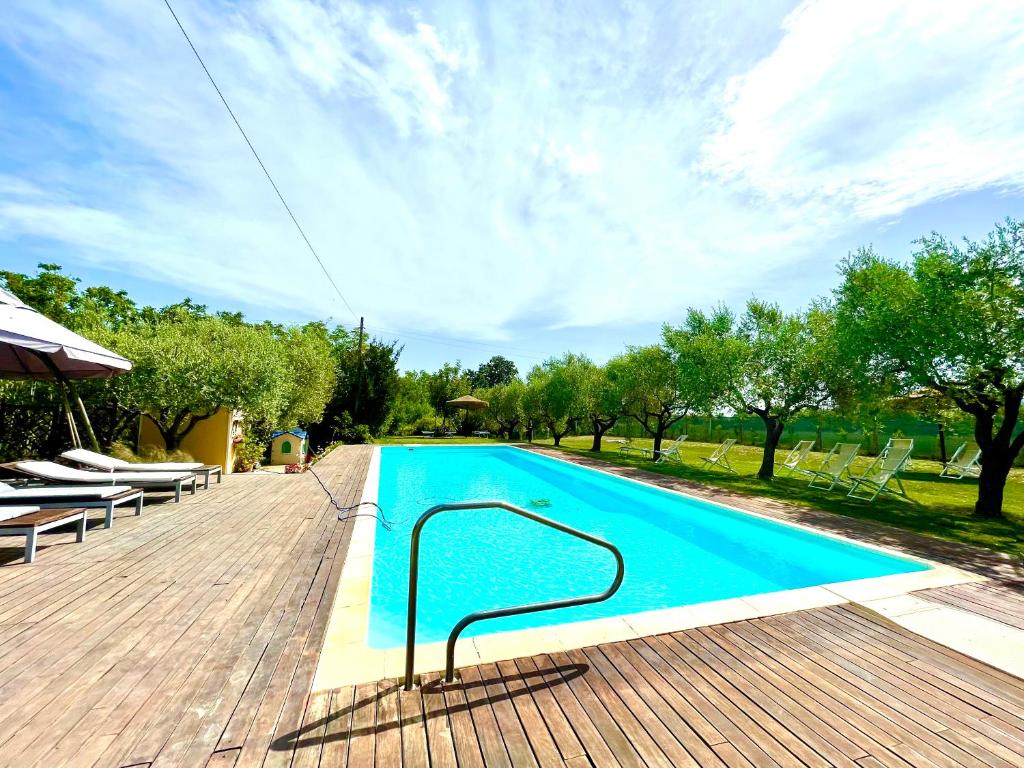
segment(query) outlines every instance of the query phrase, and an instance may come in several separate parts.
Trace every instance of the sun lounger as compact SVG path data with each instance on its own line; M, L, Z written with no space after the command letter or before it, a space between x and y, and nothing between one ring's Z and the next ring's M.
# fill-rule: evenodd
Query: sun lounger
M715 449L709 457L703 457L702 469L717 466L734 474L738 474L736 470L731 467L728 458L728 453L736 443L736 439L731 438L725 440L722 444Z
M136 516L141 515L144 496L144 490L123 486L34 486L15 488L0 481L0 514L6 506L16 505L31 505L46 509L51 508L83 507L104 509L105 515L104 528L112 528L114 508L125 504L134 504Z
M670 443L667 447L662 449L659 453L656 463L664 463L673 460L682 465L682 459L680 453L680 448L687 439L689 435L682 435Z
M799 465L806 459L814 445L814 441L799 441L787 455L783 461L779 463L784 470L788 470L789 475L794 473L809 475L811 471Z
M81 470L47 461L24 461L13 463L13 468L20 472L44 481L63 484L108 485L121 485L136 488L172 488L175 493L175 501L179 502L183 488L190 488L192 494L196 494L197 476L191 473L151 472L106 472Z
M79 508L67 508L41 509L37 506L12 506L0 509L0 536L22 536L26 538L24 562L31 563L35 560L38 533L42 532L74 522L77 527L76 542L83 542L86 531L86 510Z
M808 486L819 489L830 490L837 485L848 487L853 483L849 468L859 452L860 444L844 443L836 443L823 459L819 469L810 471L812 476ZM829 485L819 484L825 482Z
M853 478L853 484L848 494L849 497L865 500L870 502L883 492L908 498L898 474L904 470L910 458L910 448L904 447L893 447L884 455L880 454L861 475ZM899 492L892 490L888 487L889 481L895 481L899 488Z
M204 478L204 489L208 489L211 475L216 475L218 483L222 481L222 467L218 465L205 465L200 462L133 463L107 456L103 454L79 448L66 451L62 453L62 457L89 468L111 472L191 472Z
M642 457L647 458L651 456L651 449L633 444L631 439L627 438L622 446L618 449L618 453L622 455L628 455L632 453L640 454Z
M981 450L975 445L965 442L957 448L950 460L945 463L939 477L944 477L952 479L960 479L966 476L979 476L981 469L980 463L981 455Z

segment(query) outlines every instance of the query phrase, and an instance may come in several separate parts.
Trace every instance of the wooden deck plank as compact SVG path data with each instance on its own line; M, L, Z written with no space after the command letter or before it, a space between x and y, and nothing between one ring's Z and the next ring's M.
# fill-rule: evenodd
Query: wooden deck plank
M916 592L915 596L972 612L1012 626L1019 629L1024 629L1024 585L1003 583L978 583L944 587Z

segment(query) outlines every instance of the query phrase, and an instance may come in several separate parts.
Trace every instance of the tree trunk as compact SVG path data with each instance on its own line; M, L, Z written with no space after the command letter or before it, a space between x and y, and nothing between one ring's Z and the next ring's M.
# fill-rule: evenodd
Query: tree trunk
M556 432L552 432L554 442L554 446L558 447L560 444L560 440L562 436L561 434Z
M661 447L666 427L660 419L654 435L654 441L653 450L651 458L655 461L660 457Z
M940 456L940 460L944 465L947 461L947 454L946 443L945 426L943 422L938 422L938 441Z
M1004 453L998 449L993 448L982 454L981 471L978 484L978 495L974 511L975 515L987 518L999 518L1003 516L1002 507L1005 486L1012 462L1008 452Z
M604 419L593 418L591 419L593 430L593 441L590 450L593 452L600 452L602 448L602 439L604 434L616 424L618 418Z
M771 480L774 476L775 453L784 429L784 422L776 416L761 416L766 428L766 434L762 462L757 476L763 480Z

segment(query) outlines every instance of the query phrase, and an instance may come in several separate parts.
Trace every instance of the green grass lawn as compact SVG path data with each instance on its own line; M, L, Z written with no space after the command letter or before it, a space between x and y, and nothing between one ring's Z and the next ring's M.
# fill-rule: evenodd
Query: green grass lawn
M683 464L657 464L636 456L625 456L618 453L619 444L605 442L601 454L593 454L588 450L593 440L588 436L563 438L561 450L599 458L614 464L636 467L749 495L760 496L856 518L871 520L942 538L1024 556L1024 471L1014 470L1007 485L1004 504L1007 520L987 520L971 515L977 491L976 480L970 479L956 481L938 478L940 463L915 459L912 470L902 478L911 501L881 496L872 503L847 498L846 490L837 488L832 492L807 488L807 478L779 476L771 482L760 481L756 476L762 453L759 447L739 446L730 451L729 458L738 475L732 475L720 469L700 469L701 460L716 446L702 443L685 443L681 451ZM382 439L381 443L449 444L454 443L487 443L495 440L473 438L451 438L441 439L401 437ZM861 456L854 465L855 474L864 469L872 459ZM653 440L635 439L633 445L652 447ZM808 462L811 466L820 461L821 454L812 453ZM552 446L552 440L537 440L538 444ZM781 449L776 456L781 460L787 452Z

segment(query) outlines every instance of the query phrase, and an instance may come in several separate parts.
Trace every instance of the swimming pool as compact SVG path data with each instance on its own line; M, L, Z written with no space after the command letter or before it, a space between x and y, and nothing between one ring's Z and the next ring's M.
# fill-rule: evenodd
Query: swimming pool
M368 644L376 649L404 645L410 536L415 521L428 508L441 502L497 499L521 506L614 543L625 557L626 575L618 594L604 603L482 622L463 633L467 636L621 615L744 596L928 569L928 565L519 449L512 446L382 447L378 499L394 527L390 532L378 523L373 561ZM448 511L430 521L422 534L417 642L444 641L454 624L469 612L603 591L614 575L614 558L606 551L501 510Z

